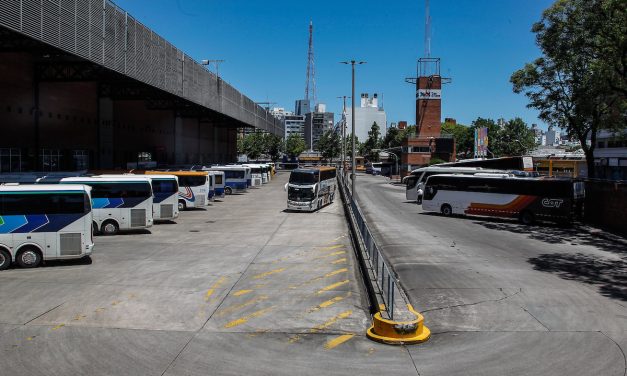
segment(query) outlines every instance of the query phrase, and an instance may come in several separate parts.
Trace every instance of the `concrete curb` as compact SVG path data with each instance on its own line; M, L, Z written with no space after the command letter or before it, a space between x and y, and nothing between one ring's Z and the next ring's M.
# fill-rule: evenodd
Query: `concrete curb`
M416 316L416 320L406 321L398 321L383 319L379 311L373 317L373 324L367 331L367 337L374 341L386 344L395 345L399 345L418 344L426 341L430 338L431 332L424 324L424 318L421 314L414 310L412 306L408 304L408 310Z

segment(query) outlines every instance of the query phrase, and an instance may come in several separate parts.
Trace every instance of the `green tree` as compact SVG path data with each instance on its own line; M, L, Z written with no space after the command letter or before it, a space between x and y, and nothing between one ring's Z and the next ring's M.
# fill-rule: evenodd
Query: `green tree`
M291 159L292 158L297 157L306 149L306 145L304 139L300 135L296 134L290 134L287 139L285 143L285 151Z
M346 140L346 155L347 157L351 157L352 153L352 135L348 134L347 133ZM361 145L358 136L355 136L355 142L356 146L355 147L356 151L356 155L360 155Z
M341 152L341 145L340 138L339 134L331 130L326 130L321 136L316 145L317 150L321 153L323 158L332 162L334 157L340 156Z
M536 42L544 55L513 73L510 79L515 93L524 93L529 100L528 107L537 109L540 113L540 118L565 130L568 136L576 138L580 143L586 157L589 176L594 176L594 159L593 154L596 143L597 132L601 129L621 130L627 128L627 80L626 76L627 54L627 3L623 0L560 0L544 11L541 20L533 25L532 31L536 34Z
M521 118L515 118L506 122L503 128L498 131L498 139L500 143L501 151L502 155L515 156L524 155L531 151L535 148L535 137L533 132Z
M459 124L447 123L442 123L442 134L448 134L453 136L455 140L456 150L457 155L463 158L468 158L473 155L474 147L474 128Z
M273 162L276 162L279 158L281 154L285 149L285 145L282 137L269 133L264 136L264 152L270 157Z
M254 132L245 136L242 142L242 149L244 154L246 154L249 160L255 160L259 158L264 151L264 135L260 132Z
M381 148L381 134L379 125L375 121L368 132L368 137L362 146L361 154L370 161L378 161L379 157L379 152L373 152L372 150Z

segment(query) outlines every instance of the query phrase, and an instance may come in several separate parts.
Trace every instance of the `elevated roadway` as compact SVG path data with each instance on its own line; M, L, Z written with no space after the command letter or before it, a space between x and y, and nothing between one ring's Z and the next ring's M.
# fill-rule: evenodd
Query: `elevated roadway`
M627 241L596 229L578 225L573 228L563 228L551 224L528 227L512 221L474 217L445 217L425 212L414 202L406 202L404 186L391 185L386 178L367 175L358 175L356 189L359 203L384 253L397 273L415 308L425 315L425 323L433 332L429 343L409 348L420 375L626 375L627 328Z

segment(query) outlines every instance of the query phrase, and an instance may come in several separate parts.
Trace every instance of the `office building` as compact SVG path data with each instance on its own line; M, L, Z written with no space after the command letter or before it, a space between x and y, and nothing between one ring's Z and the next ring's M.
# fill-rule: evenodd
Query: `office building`
M317 104L315 110L315 112L306 114L305 117L305 139L307 147L311 150L316 150L316 144L325 131L333 129L334 121L334 113L330 112L326 112L326 106L323 104Z
M375 93L371 99L367 93L363 93L361 96L360 107L355 107L355 133L359 142L363 142L367 140L368 134L374 122L376 122L380 129L381 137L385 137L387 126L386 114L383 108L379 106L378 99L378 95ZM347 133L350 133L352 124L352 113L350 108L347 108L346 114L347 128Z

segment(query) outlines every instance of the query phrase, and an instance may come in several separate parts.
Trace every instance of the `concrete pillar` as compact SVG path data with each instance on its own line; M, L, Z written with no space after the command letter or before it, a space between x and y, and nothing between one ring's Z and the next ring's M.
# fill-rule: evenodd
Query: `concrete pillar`
M113 100L109 98L98 98L98 138L99 142L98 149L98 161L97 166L101 169L109 169L113 168L113 151L114 147L113 126Z
M184 159L185 155L184 145L183 128L183 118L179 116L175 116L174 121L174 145L175 163L180 164L185 163Z

